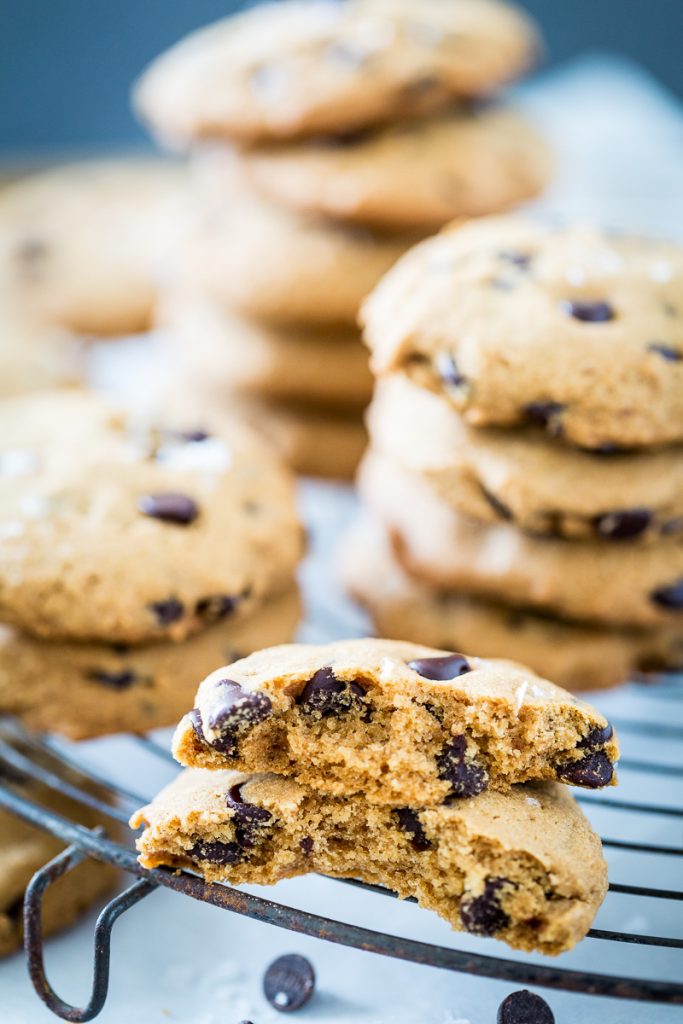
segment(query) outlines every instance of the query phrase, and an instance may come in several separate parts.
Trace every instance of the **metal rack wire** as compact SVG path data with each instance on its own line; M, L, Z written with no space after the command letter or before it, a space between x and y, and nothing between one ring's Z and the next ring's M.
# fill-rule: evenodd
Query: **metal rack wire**
M93 1020L104 1006L108 991L111 932L116 919L160 886L248 917L317 938L399 959L500 980L513 984L545 987L570 992L672 1005L683 1004L683 937L594 929L587 936L590 941L631 944L680 951L681 958L671 981L600 974L490 956L386 934L286 906L222 884L209 884L189 872L141 868L131 847L106 835L103 829L87 829L23 795L12 781L28 779L37 781L92 808L112 823L126 824L130 812L152 796L131 791L84 767L77 746L68 747L48 737L29 736L12 721L0 722L0 805L27 821L54 834L64 842L67 849L35 875L27 892L24 909L25 943L30 975L39 997L58 1017L75 1022ZM52 883L87 857L116 866L137 878L131 886L108 903L98 918L95 931L92 993L88 1005L78 1008L63 1001L50 986L46 976L40 920L43 895ZM619 821L656 818L683 821L683 804L674 806L629 799L628 792L622 795L579 795L578 800L615 812ZM683 858L683 846L636 840L620 834L603 836L603 846L623 854ZM623 735L683 743L683 726L660 721L627 719L613 722ZM620 894L642 901L666 901L676 906L683 902L683 890L622 884L615 880L610 883L610 895ZM683 764L666 764L656 760L624 758L620 765L629 772L674 780L683 778ZM683 701L683 679L646 690L656 712L660 698ZM150 736L135 736L130 739L156 758L172 761L169 751ZM392 895L381 888L348 881L367 890ZM98 783L102 797L93 794L92 782Z

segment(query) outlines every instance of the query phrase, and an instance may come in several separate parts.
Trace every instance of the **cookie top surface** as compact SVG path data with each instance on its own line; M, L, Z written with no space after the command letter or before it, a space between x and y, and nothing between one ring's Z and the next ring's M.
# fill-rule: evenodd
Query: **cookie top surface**
M472 425L529 423L543 426L551 435L588 448L640 447L683 440L683 250L671 243L610 235L588 225L557 229L516 218L495 218L450 229L410 251L386 276L365 304L363 317L377 375L400 369L423 385L444 394Z
M16 301L24 304L30 312L83 334L114 334L141 330L148 326L152 302L155 265L161 246L160 237L165 237L165 215L178 200L184 180L182 168L153 159L96 160L60 166L14 182L0 192L0 288L10 289Z
M47 325L7 294L0 285L0 399L42 389L73 385L82 381L85 373L85 364L83 347L78 340L62 328Z
M536 429L474 428L444 397L422 387L400 373L379 380L368 418L373 447L429 480L444 499L466 515L484 522L511 521L529 533L604 540L619 543L647 543L683 533L683 456L680 448L608 454L594 453L556 444Z
M239 611L288 584L301 552L301 530L296 516L291 477L249 431L235 424L138 424L92 394L50 392L5 401L0 408L0 533L0 618L31 633L47 637L135 643L166 637L178 639L206 625L206 614L220 600Z
M305 145L262 146L242 153L243 167L255 185L270 197L296 209L354 223L431 232L456 217L495 213L535 196L547 182L551 170L548 149L532 124L523 115L505 107L489 105L476 109L459 108L425 120L402 123L382 130L311 141Z
M535 56L538 38L530 21L520 10L494 0L460 0L446 5L434 0L355 0L342 4L318 0L266 4L196 31L155 60L139 80L134 97L138 111L164 141L181 145L198 138L227 137L249 142L348 130L441 108L455 96L484 94L523 72Z

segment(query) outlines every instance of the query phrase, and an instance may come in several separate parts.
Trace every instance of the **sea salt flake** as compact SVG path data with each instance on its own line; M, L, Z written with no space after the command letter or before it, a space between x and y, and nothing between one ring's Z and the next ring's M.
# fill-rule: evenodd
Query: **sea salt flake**
M539 800L530 796L526 796L526 802L531 806L538 807L542 806Z
M515 691L515 709L518 716L524 701L529 685L528 681L524 681Z

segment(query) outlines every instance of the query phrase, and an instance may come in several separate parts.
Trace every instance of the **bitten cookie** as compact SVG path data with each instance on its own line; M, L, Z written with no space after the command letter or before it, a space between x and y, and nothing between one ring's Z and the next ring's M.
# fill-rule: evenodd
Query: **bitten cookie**
M94 394L48 392L5 401L0 407L0 620L43 638L135 643L162 639L181 639L210 623L213 608L222 602L234 604L238 615L289 584L302 550L302 531L294 506L293 480L255 435L238 424L138 423Z
M497 218L456 227L412 249L388 274L365 304L363 317L377 375L400 369L420 384L445 395L473 426L534 424L577 445L606 451L683 441L683 251L676 245L615 235L584 226L557 229L519 219Z
M683 541L676 537L645 546L605 544L602 540L573 541L525 535L511 523L487 524L465 518L439 497L425 480L375 452L367 456L360 470L359 487L366 504L389 531L400 561L412 574L441 589L451 589L528 608L536 608L585 623L643 627L673 625L683 622Z
M82 334L109 335L135 332L148 328L154 299L155 264L168 233L167 220L179 199L185 178L180 168L157 160L88 161L59 167L15 182L0 193L0 287L7 290L33 314Z
M605 454L586 452L553 443L532 428L513 430L471 427L445 398L417 385L402 374L393 374L379 381L368 417L373 448L426 479L440 496L458 511L482 522L499 523L507 520L529 533L634 543L647 542L683 533L683 452L677 446L654 451Z
M194 769L186 771L130 820L132 828L145 828L137 842L142 865L198 869L208 881L266 884L310 872L379 884L439 914L458 931L501 939L514 948L554 955L574 946L587 932L607 891L607 869L598 838L565 788L549 783L514 787L505 794L489 791L471 799L425 809L417 805L392 808L367 803L362 794L335 798L278 776Z
M229 601L216 601L206 619L214 618L216 623L180 644L158 643L140 647L83 643L45 642L6 626L0 626L0 714L14 714L30 730L60 733L75 741L118 732L138 733L176 724L192 702L198 678L226 660L234 660L268 645L288 642L293 638L301 616L301 601L295 588L260 605L247 615L232 619L234 609Z
M229 767L274 771L334 795L361 793L372 803L430 805L472 796L489 789L506 790L513 784L536 779L555 779L595 789L613 783L618 747L610 724L592 708L523 667L507 661L490 661L395 641L366 639L342 641L322 646L286 645L262 651L213 673L200 685L194 710L181 721L174 738L173 753L182 765L212 768Z
M532 61L539 42L530 20L519 9L491 0L461 0L446 5L434 0L356 0L342 4L317 0L264 5L196 31L156 59L139 80L134 98L138 112L164 142L178 146L205 137L229 137L246 142L351 130L401 117L410 117L446 106L454 97L483 94L522 73Z
M377 132L330 137L297 145L262 147L242 152L241 161L247 175L259 189L272 198L305 213L322 214L348 222L400 229L433 231L455 217L484 215L506 209L540 193L550 174L550 157L544 142L526 118L510 109L489 106L478 109L458 109L428 120L402 123Z
M536 611L528 611L456 591L438 590L410 577L398 563L386 534L375 522L360 521L344 539L339 556L339 573L346 590L368 611L377 635L453 650L479 650L484 657L506 657L530 666L535 672L575 692L613 687L641 675L683 670L683 625L664 626L648 630L595 627L573 623Z

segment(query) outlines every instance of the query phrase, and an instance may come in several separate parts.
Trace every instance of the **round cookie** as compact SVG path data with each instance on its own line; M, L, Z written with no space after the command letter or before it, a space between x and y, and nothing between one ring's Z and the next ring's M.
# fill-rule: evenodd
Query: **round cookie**
M199 138L226 137L248 142L351 130L401 117L416 116L446 106L453 97L484 94L522 73L533 60L539 42L532 24L520 10L494 0L463 0L445 5L438 0L354 0L341 4L319 0L271 3L220 21L191 34L154 61L136 84L134 102L139 114L165 143L178 146Z
M132 159L82 162L59 167L12 183L0 193L0 285L36 316L83 334L110 335L136 332L148 328L153 303L155 263L168 236L167 219L179 197L184 179L181 169L157 160Z
M572 620L613 625L651 627L683 623L683 540L674 537L649 545L612 545L602 542L529 537L508 522L490 526L465 518L440 499L425 480L374 452L365 458L358 481L363 499L391 534L400 561L411 573L438 588L450 589L529 608L539 608Z
M683 533L683 458L680 449L673 447L651 452L602 454L556 445L532 429L471 428L444 398L415 384L404 375L394 374L380 380L367 418L374 448L427 480L454 509L480 521L494 523L508 520L529 533L640 543Z
M294 503L293 480L253 433L235 423L162 422L138 423L93 394L48 392L4 401L0 408L0 621L45 638L135 643L164 638L179 640L204 627L212 619L216 605L237 606L237 615L288 584L301 554L302 534Z
M297 590L292 588L262 604L247 616L219 618L224 610L217 606L214 613L220 621L180 644L158 643L141 647L41 641L9 627L0 626L0 714L14 714L30 730L60 733L75 741L118 732L142 732L176 724L192 703L198 680L227 659L234 660L264 647L292 640L301 615L301 603Z
M478 109L459 109L428 120L403 123L372 133L332 137L300 145L261 147L243 152L240 159L249 178L266 195L301 212L321 214L347 222L428 232L440 228L452 218L476 216L502 211L540 193L550 174L550 158L545 144L526 118L510 109L492 106Z
M339 572L345 588L368 611L377 635L453 650L479 650L484 657L507 657L531 667L535 672L575 692L613 687L643 674L683 669L683 626L664 626L649 630L605 628L580 625L534 611L522 610L460 592L437 590L409 576L397 561L386 533L373 522L367 521L356 524L343 542L339 560Z
M66 330L39 322L25 310L18 308L11 298L3 294L0 288L0 399L42 389L74 385L83 382L85 371L83 345Z
M416 247L391 270L365 304L363 317L377 375L400 370L422 385L445 395L473 426L534 424L577 445L606 451L683 441L683 250L676 245L607 234L590 227L553 228L520 219L497 218L456 227Z
M391 235L298 214L261 199L253 190L235 185L230 153L214 151L201 160L200 176L207 195L202 221L196 225L180 254L173 252L174 261L180 257L188 265L183 273L242 315L278 326L298 324L320 325L343 324L355 327L360 305L386 271L420 238L413 235Z
M371 397L373 379L369 369L367 349L362 345L357 330L345 329L290 327L271 327L238 316L206 294L171 289L161 298L157 321L165 330L182 378L196 381L199 386L220 397L226 390L280 400L317 402L322 406L359 409L365 406Z

